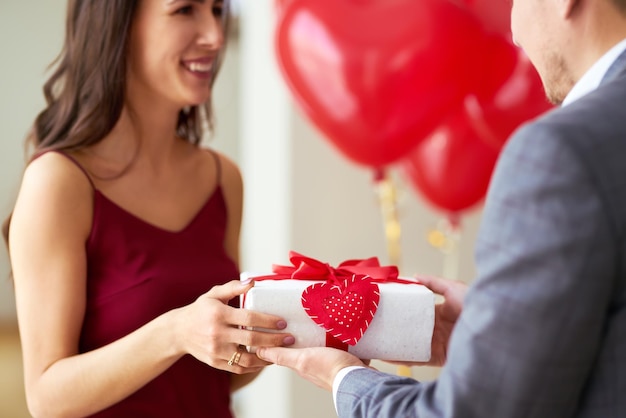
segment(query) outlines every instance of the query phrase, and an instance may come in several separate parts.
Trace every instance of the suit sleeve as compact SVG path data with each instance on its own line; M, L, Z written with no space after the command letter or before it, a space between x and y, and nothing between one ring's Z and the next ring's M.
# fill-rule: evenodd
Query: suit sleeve
M477 278L469 291L450 343L447 362L437 381L423 383L370 370L355 370L343 379L337 393L337 408L340 417L454 417L473 418L496 417L572 417L598 352L615 278L616 248L600 190L589 170L583 153L578 153L566 135L548 123L539 122L520 129L503 150L491 183L476 247Z

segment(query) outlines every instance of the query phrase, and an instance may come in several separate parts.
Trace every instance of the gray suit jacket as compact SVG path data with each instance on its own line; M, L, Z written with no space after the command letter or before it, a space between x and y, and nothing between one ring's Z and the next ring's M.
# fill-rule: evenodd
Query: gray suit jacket
M611 69L598 89L568 106L557 109L518 130L503 150L490 186L477 245L476 260L479 274L469 291L449 346L448 359L437 381L423 383L366 369L354 370L344 378L338 390L337 406L340 417L371 417L550 418L571 417L626 418L626 56L625 52Z

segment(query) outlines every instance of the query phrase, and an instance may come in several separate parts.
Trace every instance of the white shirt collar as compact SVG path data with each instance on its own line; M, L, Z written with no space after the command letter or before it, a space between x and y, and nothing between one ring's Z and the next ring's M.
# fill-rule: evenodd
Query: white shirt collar
M609 68L626 49L626 38L613 47L607 52L597 61L593 65L575 85L563 101L562 106L568 105L594 90L598 87Z

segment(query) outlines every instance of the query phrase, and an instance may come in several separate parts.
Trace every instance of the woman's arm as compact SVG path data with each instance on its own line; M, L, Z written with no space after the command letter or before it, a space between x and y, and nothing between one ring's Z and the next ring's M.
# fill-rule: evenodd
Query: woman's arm
M17 308L23 353L26 394L30 412L35 416L84 416L94 413L120 401L163 372L186 352L214 367L240 373L259 370L265 363L259 360L255 363L248 361L235 368L227 366L228 359L238 344L261 344L280 345L284 334L263 334L238 329L238 325L277 328L278 318L267 315L244 315L224 302L248 289L237 282L215 287L188 306L168 312L119 340L93 351L79 354L78 345L85 310L86 270L85 243L90 231L92 216L92 191L88 181L73 164L60 155L49 153L34 161L26 170L13 215L9 241L15 285Z
M159 318L131 335L111 345L89 353L78 355L78 343L85 310L86 270L85 242L89 234L92 217L92 191L88 180L64 157L49 153L32 162L26 170L11 222L9 243L15 286L18 318L22 343L27 401L33 416L79 416L95 412L125 397L170 366L181 354L172 343L171 317Z

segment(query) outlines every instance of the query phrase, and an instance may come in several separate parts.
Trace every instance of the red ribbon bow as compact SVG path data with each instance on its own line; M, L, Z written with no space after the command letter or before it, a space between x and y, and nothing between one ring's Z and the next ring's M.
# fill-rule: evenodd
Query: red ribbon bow
M415 283L398 279L398 268L395 266L381 266L377 258L373 256L367 259L357 260L346 260L339 264L336 268L320 261L300 254L294 251L290 251L289 256L292 266L274 265L272 269L275 275L256 278L254 280L262 280L266 279L279 280L289 279L304 280L325 280L335 283L339 283L355 274L361 276L368 276L374 282L394 282Z

